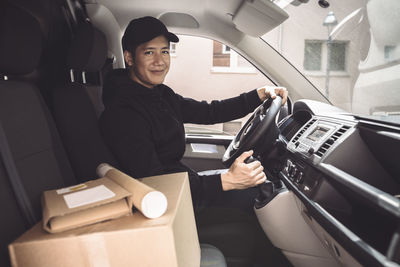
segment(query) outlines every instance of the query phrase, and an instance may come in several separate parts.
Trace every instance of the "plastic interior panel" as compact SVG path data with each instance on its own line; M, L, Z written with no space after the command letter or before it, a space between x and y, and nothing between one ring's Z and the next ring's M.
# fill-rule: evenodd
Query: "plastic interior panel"
M321 258L332 259L332 257L325 248L309 226L305 221L296 203L296 197L292 191L286 191L277 195L274 199L261 209L255 209L256 214L261 225L264 231L275 246L283 250L292 252L298 254L304 254Z

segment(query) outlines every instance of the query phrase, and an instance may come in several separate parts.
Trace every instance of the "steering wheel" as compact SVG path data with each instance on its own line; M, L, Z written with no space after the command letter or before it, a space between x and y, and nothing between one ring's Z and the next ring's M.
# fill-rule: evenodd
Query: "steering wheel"
M256 109L248 120L243 126L227 148L222 159L223 164L228 167L233 163L236 158L246 151L253 149L254 153L253 155L258 155L260 154L272 146L279 134L279 131L275 122L275 118L281 107L282 99L279 95L274 99L270 98L266 100L258 107Z

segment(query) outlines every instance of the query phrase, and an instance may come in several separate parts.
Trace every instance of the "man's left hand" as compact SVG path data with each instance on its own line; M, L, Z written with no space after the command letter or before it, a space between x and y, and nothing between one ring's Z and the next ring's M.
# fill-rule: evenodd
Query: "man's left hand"
M285 104L287 100L288 92L286 88L284 87L268 86L265 86L258 88L257 91L259 97L261 101L263 101L271 97L273 99L275 99L277 95L281 96L282 98L282 105L284 105Z

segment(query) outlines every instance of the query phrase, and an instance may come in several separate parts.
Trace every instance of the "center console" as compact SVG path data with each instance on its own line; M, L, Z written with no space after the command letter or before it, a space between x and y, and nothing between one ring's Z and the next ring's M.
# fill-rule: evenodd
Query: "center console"
M300 153L303 157L312 159L314 161L322 158L335 143L347 132L352 126L351 124L345 124L342 122L337 122L330 120L322 118L312 118L302 127L290 141L287 146L288 150L294 153ZM313 157L317 157L316 159Z
M287 144L287 149L291 152L285 160L282 172L299 190L307 196L311 197L318 186L321 178L321 173L311 166L318 165L322 160L328 156L331 151L345 139L353 125L322 118L313 117L302 127L298 131Z

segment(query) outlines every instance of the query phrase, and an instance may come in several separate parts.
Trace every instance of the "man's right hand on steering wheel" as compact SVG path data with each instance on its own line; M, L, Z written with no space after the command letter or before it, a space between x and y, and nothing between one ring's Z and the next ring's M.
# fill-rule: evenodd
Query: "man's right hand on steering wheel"
M256 160L250 163L245 163L245 160L253 154L252 150L241 153L239 157L235 159L235 160L230 167L228 172L221 175L222 188L225 191L237 189L244 189L256 186L265 182L267 178L263 170L264 169L260 162Z

